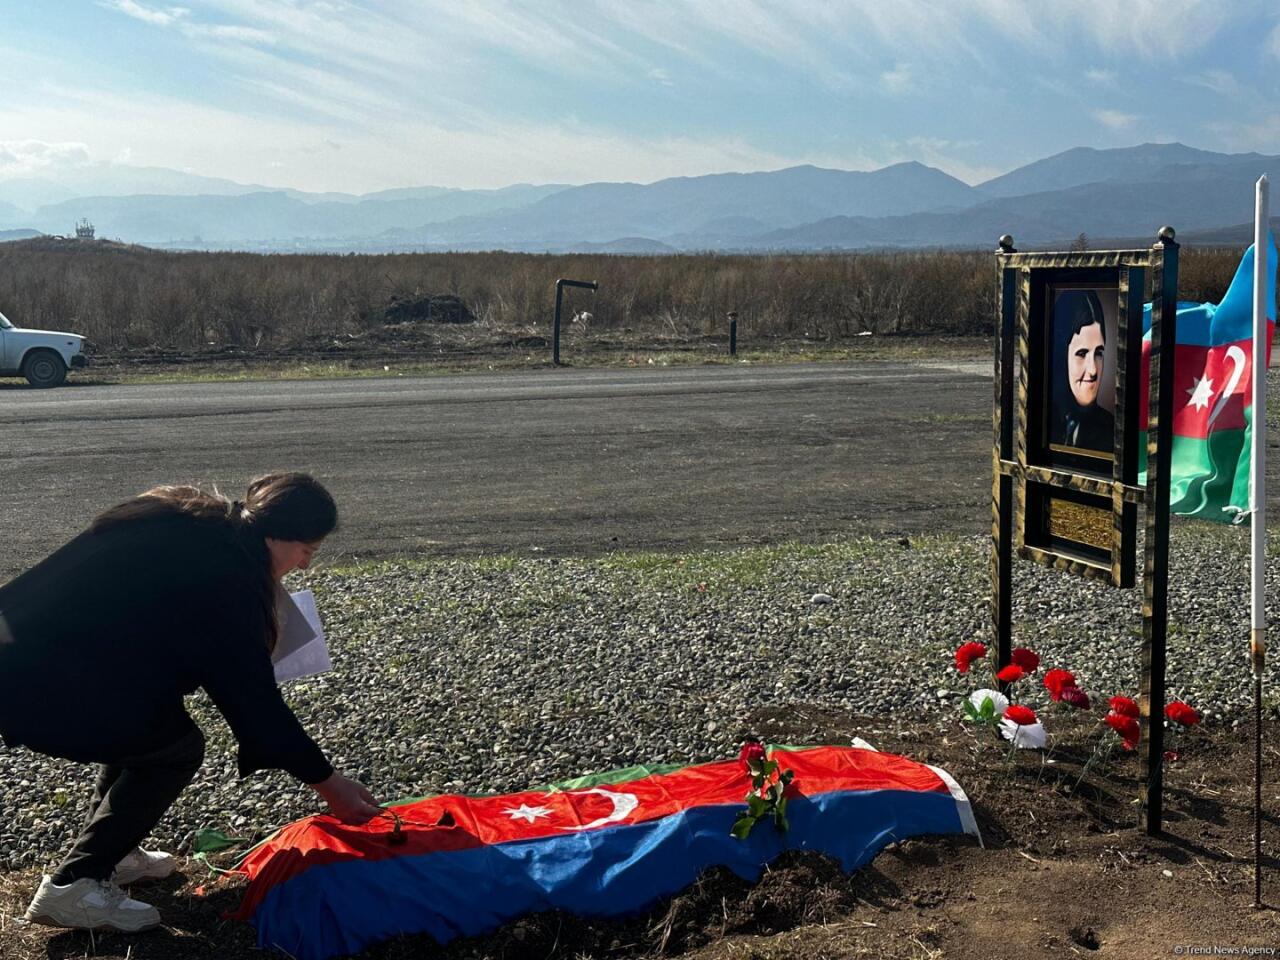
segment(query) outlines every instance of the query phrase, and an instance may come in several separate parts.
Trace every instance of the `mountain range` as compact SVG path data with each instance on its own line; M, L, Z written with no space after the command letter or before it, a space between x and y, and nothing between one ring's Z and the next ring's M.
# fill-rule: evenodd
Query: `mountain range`
M1181 239L1228 243L1253 216L1253 185L1260 173L1280 169L1280 156L1214 153L1173 143L1111 149L1075 148L1031 163L980 184L969 185L935 168L911 161L864 173L802 165L777 171L670 178L651 183L521 184L494 190L465 190L430 186L396 189L361 195L272 189L160 168L98 163L50 177L0 180L0 240L18 230L68 235L82 217L94 222L98 236L165 248L367 252L498 249L559 252L800 251L940 247L993 247L1000 234L1011 233L1021 249L1063 245L1086 233L1093 245L1110 238L1152 238L1163 223L1177 227Z

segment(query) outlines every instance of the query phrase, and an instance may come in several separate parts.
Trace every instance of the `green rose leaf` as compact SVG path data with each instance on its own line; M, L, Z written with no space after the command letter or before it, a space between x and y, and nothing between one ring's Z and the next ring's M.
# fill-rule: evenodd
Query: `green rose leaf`
M208 853L215 852L229 848L246 841L242 838L230 837L219 831L211 829L201 829L195 835L192 845L193 853Z

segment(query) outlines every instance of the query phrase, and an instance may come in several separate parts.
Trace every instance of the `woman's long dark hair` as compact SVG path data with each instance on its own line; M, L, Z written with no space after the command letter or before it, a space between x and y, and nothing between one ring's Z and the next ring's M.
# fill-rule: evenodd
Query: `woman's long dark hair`
M1053 337L1054 341L1053 374L1050 379L1054 390L1057 409L1073 413L1081 409L1071 390L1067 370L1069 347L1071 341L1083 328L1096 324L1100 327L1104 344L1106 340L1106 325L1101 301L1093 290L1065 290L1058 295L1053 306Z
M103 512L92 521L89 531L96 533L124 524L168 516L187 516L200 521L225 525L245 552L253 569L258 572L260 598L266 619L268 648L273 650L279 633L275 612L275 582L272 575L267 539L311 543L321 540L337 527L337 507L330 493L310 475L302 473L277 473L263 476L251 482L243 500L233 500L216 491L211 493L192 485L165 485L154 487L131 499Z

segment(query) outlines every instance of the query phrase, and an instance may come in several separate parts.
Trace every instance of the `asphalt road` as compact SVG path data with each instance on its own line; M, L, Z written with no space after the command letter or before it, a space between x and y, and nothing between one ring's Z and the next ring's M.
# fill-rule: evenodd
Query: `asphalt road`
M96 512L156 483L201 481L237 497L254 474L279 469L308 470L323 480L338 498L343 522L324 552L332 560L506 552L559 554L821 540L865 532L981 532L989 528L990 377L985 364L921 365L881 362L850 365L718 366L628 370L543 370L532 373L319 381L69 387L45 392L14 386L0 389L1 580L21 571L79 531Z

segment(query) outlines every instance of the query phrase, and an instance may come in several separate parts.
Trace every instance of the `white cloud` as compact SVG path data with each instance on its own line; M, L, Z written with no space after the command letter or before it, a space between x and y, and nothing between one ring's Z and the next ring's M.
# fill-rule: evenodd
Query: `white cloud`
M218 41L230 41L239 43L272 45L277 42L276 36L268 31L252 27L238 25L185 23L180 25L180 29L187 35L193 38L207 38Z
M191 9L183 7L157 7L147 6L135 0L99 0L100 5L151 25L163 27L175 27L189 38L255 44L272 44L276 39L270 32L250 26L234 24L199 22L191 19Z
M190 10L180 7L157 8L147 6L134 0L100 0L100 5L117 11L135 19L158 26L169 26L189 14Z
M40 140L29 139L18 141L0 141L0 178L6 178L24 176L84 165L92 161L89 147L84 142L48 142Z
M880 76L880 87L891 95L900 96L911 92L913 88L913 76L910 67L904 64L898 64L893 69L883 72Z
M888 144L888 162L901 162L907 160L915 160L943 171L971 185L985 181L1007 171L989 164L974 164L959 158L958 154L970 152L981 145L977 140L952 140L943 138L915 136L898 143Z
M1208 89L1213 92L1226 96L1238 95L1241 88L1235 77L1227 71L1218 69L1211 69L1200 73L1191 75L1186 78L1186 82Z
M1108 109L1093 110L1093 116L1098 122L1112 130L1126 130L1133 126L1137 119L1135 115Z
M1276 145L1280 140L1280 111L1246 121L1217 121L1206 124L1206 129L1210 131L1222 149L1237 152L1257 151L1269 155L1276 154Z
M766 151L736 138L680 136L658 139L601 132L569 124L539 124L480 119L467 130L426 122L404 125L398 117L374 118L358 137L349 136L339 127L270 115L251 115L159 96L116 95L93 88L61 90L58 104L0 104L0 129L80 130L96 156L111 156L128 147L134 164L163 166L254 183L318 191L360 192L427 183L463 187L499 187L515 182L586 182L603 179L648 182L670 176L780 168L810 159ZM63 152L88 162L89 149L76 143ZM11 162L0 152L0 171ZM184 130L182 139L171 136L174 129Z
M999 172L980 161L1001 156L1018 134L999 128L998 105L1014 93L1032 108L1062 117L1059 148L1100 135L1095 122L1121 138L1136 129L1176 126L1175 134L1207 129L1194 118L1174 119L1157 103L1140 116L1098 106L1136 107L1103 93L1149 61L1206 50L1179 78L1219 92L1256 82L1234 48L1215 51L1225 24L1253 24L1249 44L1254 60L1259 39L1280 57L1280 27L1257 12L1275 0L1056 0L1052 5L988 0L827 0L820 4L788 4L773 0L539 0L413 0L95 0L115 13L119 31L167 44L154 69L131 75L120 57L73 89L51 48L41 69L19 68L0 51L0 84L11 92L0 105L0 131L53 144L74 139L91 145L95 157L128 156L133 163L192 168L245 181L278 182L286 170L300 188L362 190L424 182L493 187L519 180L657 179L663 176L817 163L863 169L915 158L973 183ZM767 111L790 92L835 121L811 136L774 136ZM187 57L207 86L184 97L163 98L153 91L183 89L177 79L155 84L158 70ZM544 81L591 90L591 98L539 98ZM704 95L719 108L712 123L684 125ZM975 108L958 113L954 91L963 89ZM1240 123L1228 135L1241 140L1257 137Z
M1077 33L1086 37L1102 50L1128 57L1137 56L1148 61L1180 56L1214 43L1220 30L1237 17L1240 11L1235 4L1211 0L1125 0L1124 4L1109 0L1057 0L1051 4L1036 4L1037 20L1044 26L1044 36L1060 35L1065 32Z

